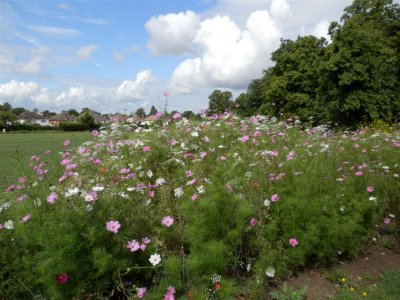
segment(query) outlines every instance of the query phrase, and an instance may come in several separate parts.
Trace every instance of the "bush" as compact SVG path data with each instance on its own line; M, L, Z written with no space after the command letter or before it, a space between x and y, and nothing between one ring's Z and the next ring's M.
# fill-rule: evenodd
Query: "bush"
M89 130L89 128L86 124L75 122L66 122L60 124L60 128L65 131L84 131Z
M77 149L63 148L59 174L48 174L39 157L33 157L30 166L33 170L1 196L0 265L0 298L23 298L40 296L57 299L68 298L139 297L147 287L145 299L160 299L164 295L194 299L231 299L242 294L251 299L265 298L276 277L283 278L307 266L325 266L355 255L379 228L391 232L400 232L394 215L398 214L400 187L398 183L400 170L397 159L400 146L398 133L370 133L366 130L337 133L331 132L324 127L309 128L305 130L290 121L277 123L260 116L243 121L231 115L213 116L206 120L191 123L184 119L133 131L126 125L113 124L113 129L103 129L95 141L85 143Z

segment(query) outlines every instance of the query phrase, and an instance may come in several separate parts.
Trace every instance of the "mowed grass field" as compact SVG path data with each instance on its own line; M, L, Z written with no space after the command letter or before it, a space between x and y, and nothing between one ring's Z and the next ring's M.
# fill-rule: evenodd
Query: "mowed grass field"
M72 142L70 146L75 147L86 141L92 139L90 132L86 131L87 132L43 132L21 133L12 133L0 134L0 188L2 191L4 187L10 184L15 183L18 177L22 175L28 170L29 166L30 156L37 155L41 157L43 161L48 162L60 160L59 154L64 148L63 142L68 139ZM51 154L45 156L43 155L47 150L51 150ZM49 167L55 164L50 163Z

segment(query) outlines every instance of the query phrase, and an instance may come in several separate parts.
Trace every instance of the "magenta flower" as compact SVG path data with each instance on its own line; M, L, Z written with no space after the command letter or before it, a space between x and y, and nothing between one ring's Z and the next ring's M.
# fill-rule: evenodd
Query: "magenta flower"
M70 139L69 141L68 139L64 141L64 146L66 146L70 145L71 141L70 143Z
M181 114L177 112L175 113L174 114L172 117L174 120L177 120L181 118Z
M251 218L250 222L249 222L251 227L255 227L257 225L257 221L256 218L252 217L254 218Z
M150 152L151 151L151 147L147 146L144 146L143 148L143 152Z
M29 214L27 214L23 217L21 221L22 223L26 223L31 217L31 214L27 213Z
M293 238L289 239L289 244L293 247L294 247L298 245L298 242L296 238Z
M49 196L47 198L47 202L52 204L58 199L58 195L54 192L51 192Z
M143 298L145 294L147 289L145 288L147 287L140 287L142 288L138 288L137 291L137 296L139 299Z
M192 201L196 201L198 198L198 194L196 193L192 195L191 198Z
M152 241L147 237L143 237L145 238L142 238L142 243L147 244L148 244Z
M162 117L162 113L161 112L157 112L155 115L158 119Z
M164 217L163 217L162 221L162 225L167 226L165 227L169 227L173 225L174 221L174 219L170 216L166 216Z
M117 233L119 229L121 226L119 222L117 221L112 220L106 223L106 228L109 232L110 231L114 233Z
M280 198L281 197L277 194L273 194L271 197L271 201L273 202L277 202Z
M220 159L221 161L225 161L227 158L225 156L221 156Z
M91 135L94 137L97 137L100 133L100 132L94 129L94 130L91 131Z
M370 193L374 192L374 187L372 186L368 186L366 189L366 191Z
M363 174L363 172L361 171L356 171L355 174L355 176L362 176Z
M389 223L390 225L391 219L387 217L386 217L384 219L384 224L388 225Z
M131 240L133 241L128 241L127 248L129 248L131 252L135 252L136 251L140 248L140 244L135 240Z
M175 291L174 287L170 287L172 286L168 287L167 292L164 296L163 300L175 300L175 299L174 295Z
M60 273L62 274L57 274L56 277L56 282L57 280L58 284L62 284L60 285L67 283L67 282L69 279L69 277L67 273Z

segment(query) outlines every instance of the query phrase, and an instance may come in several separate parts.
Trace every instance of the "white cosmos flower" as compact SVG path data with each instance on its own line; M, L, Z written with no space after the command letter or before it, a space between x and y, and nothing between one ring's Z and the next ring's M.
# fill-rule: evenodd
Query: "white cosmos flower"
M99 191L103 191L104 189L104 187L100 186L96 186L92 188L92 190L98 192Z
M161 256L159 254L155 253L156 254L152 254L149 259L149 262L154 266L158 265L161 261Z
M65 197L69 197L79 193L79 188L75 187L77 188L68 189L66 193L65 192Z
M10 230L14 228L14 224L12 220L9 220L4 223L4 228L8 229Z
M270 204L271 203L269 199L265 199L267 200L264 200L264 206L268 207Z
M271 278L275 276L275 269L272 267L268 267L265 272L266 276L271 277Z

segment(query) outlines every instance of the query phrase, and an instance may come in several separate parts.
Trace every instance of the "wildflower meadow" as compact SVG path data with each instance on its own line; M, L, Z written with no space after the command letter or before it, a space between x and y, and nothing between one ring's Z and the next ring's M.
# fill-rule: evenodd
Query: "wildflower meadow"
M78 145L66 140L60 147L60 156L57 162L47 161L45 153L38 153L27 162L30 171L19 175L19 179L0 193L0 299L265 299L280 280L308 266L325 266L353 257L370 242L375 233L380 231L400 233L400 133L394 129L382 131L365 128L353 131L335 132L327 126L314 127L295 118L283 120L258 115L243 120L232 114L202 116L202 120L189 121L177 113L170 118L163 118L143 126L115 123L92 132L93 140Z

